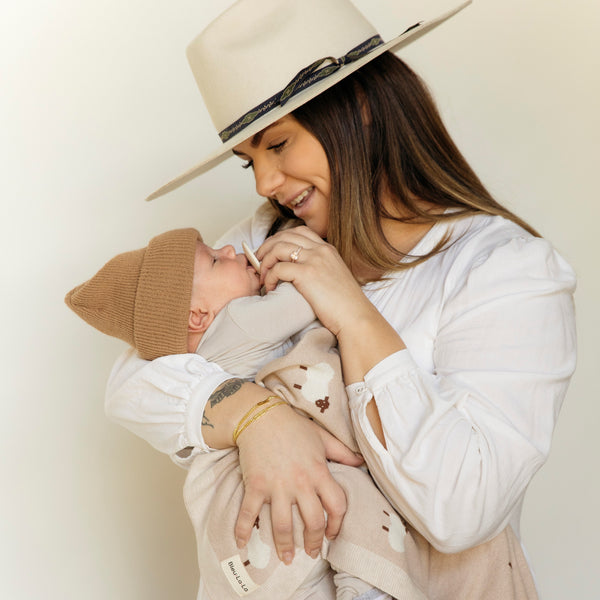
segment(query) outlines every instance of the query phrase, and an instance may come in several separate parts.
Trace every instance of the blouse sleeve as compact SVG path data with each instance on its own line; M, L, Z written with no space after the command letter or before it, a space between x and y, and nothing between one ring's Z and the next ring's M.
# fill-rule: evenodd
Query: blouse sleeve
M433 353L434 371L419 369L408 348L387 357L366 375L363 382L347 386L358 444L378 484L394 504L421 533L441 552L458 552L488 540L506 527L530 480L547 458L556 419L575 365L576 343L573 297L575 278L570 266L542 239L515 239L499 247L464 273L443 299ZM381 445L370 426L364 408L374 397L385 434L386 448Z
M167 356L148 361L141 359L132 347L121 355L113 367L106 390L105 411L110 418L145 440L158 450L171 456L172 460L185 467L196 453L210 451L203 438L201 430L202 418L206 402L211 393L222 383L232 377L217 365L206 361L196 354L182 354ZM193 448L192 452L179 455L184 448Z
M105 411L108 417L125 427L148 442L159 451L169 454L174 462L185 467L196 453L210 451L203 438L201 428L203 412L210 394L224 381L233 377L221 369L217 364L208 362L197 354L184 354L161 357L152 361L143 361L133 349L129 349L116 361L109 378L105 399ZM229 242L241 250L241 240L247 240L252 245L258 246L263 240L272 220L272 214L264 204L254 215L233 228L216 243L217 248ZM190 455L184 457L181 451L193 447Z

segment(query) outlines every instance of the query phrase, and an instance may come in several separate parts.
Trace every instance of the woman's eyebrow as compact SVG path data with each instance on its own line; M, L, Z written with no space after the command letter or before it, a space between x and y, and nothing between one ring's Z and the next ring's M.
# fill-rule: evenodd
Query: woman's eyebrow
M277 122L270 124L262 130L257 133L252 137L250 141L250 145L254 148L258 147L261 141L263 136L267 130L273 127L279 123ZM232 149L233 154L240 156L244 156L244 153L239 152L234 149Z

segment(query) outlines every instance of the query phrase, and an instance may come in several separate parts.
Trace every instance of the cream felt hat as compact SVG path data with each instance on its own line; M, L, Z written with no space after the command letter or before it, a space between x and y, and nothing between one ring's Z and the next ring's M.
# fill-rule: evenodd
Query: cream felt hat
M307 102L386 51L395 51L426 33L470 4L471 0L464 1L454 8L431 20L417 23L390 41L384 42L373 27L349 0L238 0L207 27L187 48L187 57L209 113L223 143L222 147L200 163L151 194L146 200L151 200L172 191L212 168L230 155L232 148Z

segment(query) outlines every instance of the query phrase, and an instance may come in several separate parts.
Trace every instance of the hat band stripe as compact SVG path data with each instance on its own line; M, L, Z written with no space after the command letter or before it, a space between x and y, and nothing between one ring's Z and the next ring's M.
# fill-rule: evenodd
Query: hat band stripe
M384 43L380 35L375 35L356 47L340 58L326 57L316 61L299 72L282 91L278 92L261 104L247 112L240 118L219 133L220 138L224 143L259 118L277 106L283 106L290 98L319 81L329 76L338 70L344 65L355 61L361 58L377 47ZM330 63L320 69L324 62Z

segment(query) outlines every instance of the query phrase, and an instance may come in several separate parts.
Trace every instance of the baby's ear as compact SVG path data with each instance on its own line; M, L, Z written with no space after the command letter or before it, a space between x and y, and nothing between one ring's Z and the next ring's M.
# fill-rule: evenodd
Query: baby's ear
M205 310L198 308L194 308L189 311L188 326L188 331L191 333L198 333L203 334L214 320L215 314L212 310Z

